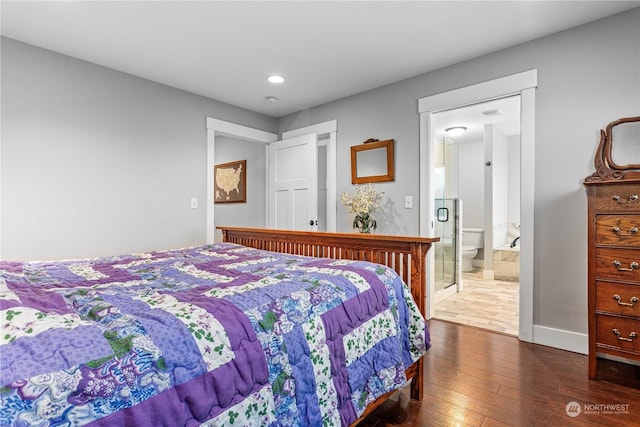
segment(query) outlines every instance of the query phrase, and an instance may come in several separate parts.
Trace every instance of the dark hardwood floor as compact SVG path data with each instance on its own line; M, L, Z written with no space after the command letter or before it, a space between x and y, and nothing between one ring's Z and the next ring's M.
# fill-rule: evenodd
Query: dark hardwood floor
M631 367L611 362L603 367L603 375L617 382L589 380L587 356L543 346L521 342L515 337L439 320L430 320L432 347L425 356L425 391L423 401L410 401L407 388L400 390L360 424L365 427L404 426L612 426L640 426L640 367ZM628 386L617 383L625 382Z

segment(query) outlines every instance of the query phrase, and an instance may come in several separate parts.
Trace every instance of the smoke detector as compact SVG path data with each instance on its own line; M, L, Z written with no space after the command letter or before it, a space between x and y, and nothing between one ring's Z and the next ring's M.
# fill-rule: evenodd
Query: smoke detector
M485 117L489 117L498 116L502 114L502 111L499 109L490 109L492 110L488 110L481 112Z

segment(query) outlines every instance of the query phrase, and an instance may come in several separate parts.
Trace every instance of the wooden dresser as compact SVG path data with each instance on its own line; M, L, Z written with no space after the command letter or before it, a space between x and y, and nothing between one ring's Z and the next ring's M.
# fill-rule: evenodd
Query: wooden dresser
M601 140L595 158L596 172L585 179L588 199L588 309L589 331L589 378L598 379L598 356L611 355L629 363L640 364L640 158L635 159L639 164L627 163L620 165L614 162L625 153L638 151L627 148L616 153L612 140L639 136L635 129L640 130L640 116L618 120L610 123L606 130L601 131ZM640 138L635 143L640 149Z

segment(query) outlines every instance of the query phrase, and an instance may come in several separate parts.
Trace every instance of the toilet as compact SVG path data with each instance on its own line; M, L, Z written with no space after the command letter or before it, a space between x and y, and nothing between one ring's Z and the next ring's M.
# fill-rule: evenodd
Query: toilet
M484 230L480 228L463 228L462 245L462 272L469 272L473 271L472 261L478 252L478 249L483 247L484 243Z

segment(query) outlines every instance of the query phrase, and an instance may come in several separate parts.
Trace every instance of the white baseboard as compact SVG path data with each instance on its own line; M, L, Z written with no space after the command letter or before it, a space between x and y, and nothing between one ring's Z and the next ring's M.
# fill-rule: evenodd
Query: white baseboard
M533 325L533 343L561 349L587 355L588 353L588 334L579 333L547 327L537 325Z

